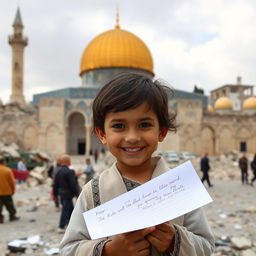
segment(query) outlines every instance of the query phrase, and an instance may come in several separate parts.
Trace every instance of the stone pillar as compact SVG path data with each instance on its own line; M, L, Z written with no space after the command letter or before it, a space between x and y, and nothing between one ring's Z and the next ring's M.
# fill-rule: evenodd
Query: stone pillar
M90 154L91 144L91 134L92 126L89 124L87 124L85 128L87 129L85 129L86 131L86 147L85 151L86 155L89 155Z
M216 136L213 136L212 141L213 139L212 144L213 142L213 149L212 147L214 157L216 154Z
M219 139L220 138L216 136L215 139L215 155L219 155L220 153Z

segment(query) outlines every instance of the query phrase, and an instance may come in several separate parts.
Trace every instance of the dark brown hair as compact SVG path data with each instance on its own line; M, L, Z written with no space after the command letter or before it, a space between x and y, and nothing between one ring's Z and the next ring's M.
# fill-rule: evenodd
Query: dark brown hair
M104 132L104 127L105 117L108 112L119 112L135 108L146 102L149 106L156 114L158 118L160 128L166 128L170 131L176 131L175 119L176 115L168 113L168 95L172 95L173 93L172 89L160 83L158 80L154 81L151 78L141 74L135 73L122 73L116 77L105 85L101 89L94 100L92 108L93 108L93 113L94 131L96 126Z

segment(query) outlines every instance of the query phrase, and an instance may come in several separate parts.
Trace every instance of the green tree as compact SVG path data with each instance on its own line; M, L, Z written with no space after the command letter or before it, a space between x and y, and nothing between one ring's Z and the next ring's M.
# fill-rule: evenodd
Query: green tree
M194 88L193 93L203 94L204 96L204 90L201 88L197 87L197 85L194 85Z

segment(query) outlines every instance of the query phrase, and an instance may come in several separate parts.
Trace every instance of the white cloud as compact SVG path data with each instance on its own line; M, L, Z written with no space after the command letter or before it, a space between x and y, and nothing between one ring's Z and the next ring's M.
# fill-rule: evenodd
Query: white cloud
M241 75L245 84L256 84L256 73L254 69L256 62L256 42L255 25L256 2L252 0L175 0L171 1L167 0L158 1L150 0L130 1L119 2L121 27L137 35L146 43L153 55L156 75L163 78L178 89L192 90L195 83L204 88L207 93L211 90L224 84L235 82L236 76ZM24 34L29 37L29 45L25 49L25 90L26 98L31 100L34 93L73 86L80 86L81 81L78 75L81 55L89 41L100 33L113 28L115 23L115 15L116 1L112 0L108 1L91 0L70 2L58 0L53 1L47 0L27 0L22 2L20 7L23 21L25 27ZM10 96L11 76L11 49L7 42L8 35L12 33L12 24L17 7L16 3L0 0L0 86L1 90L0 98L7 102Z

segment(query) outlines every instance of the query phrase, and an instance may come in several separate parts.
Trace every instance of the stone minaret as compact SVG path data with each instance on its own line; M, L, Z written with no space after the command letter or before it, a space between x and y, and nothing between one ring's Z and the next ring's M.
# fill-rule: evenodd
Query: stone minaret
M9 36L9 44L11 45L12 49L12 90L10 98L10 102L13 103L18 103L22 106L26 105L25 104L25 99L23 93L23 59L24 47L28 44L28 40L26 36L25 38L22 33L23 29L23 25L21 17L19 7L17 10L13 25L13 34Z

